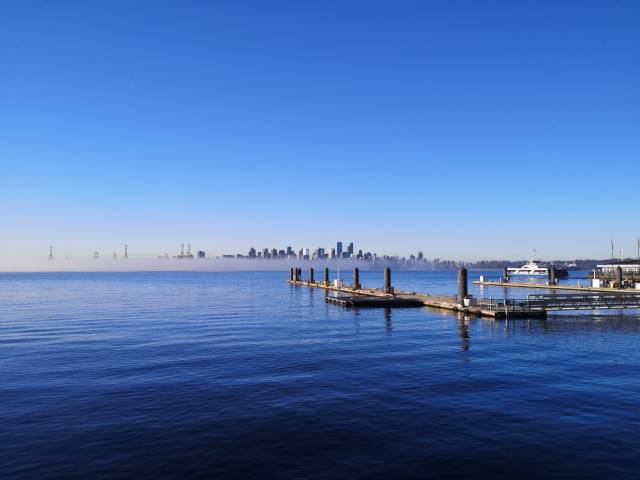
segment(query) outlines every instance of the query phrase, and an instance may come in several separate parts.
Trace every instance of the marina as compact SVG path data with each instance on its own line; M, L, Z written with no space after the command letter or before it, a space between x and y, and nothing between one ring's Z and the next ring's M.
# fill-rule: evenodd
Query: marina
M395 289L391 284L391 270L387 267L384 271L384 288L370 288L360 284L360 277L358 268L353 269L353 282L350 286L337 279L332 283L329 278L329 269L324 269L324 278L322 282L316 281L313 268L309 270L309 276L307 280L302 279L302 268L291 268L289 283L294 286L322 289L326 292L335 292L341 294L349 294L346 298L327 296L327 302L350 307L428 307L436 309L459 312L464 314L502 319L503 318L546 318L546 310L538 308L533 308L525 301L519 301L495 299L486 300L473 298L468 295L467 270L462 267L458 273L458 293L454 295L431 295L426 293L408 292Z
M534 318L545 319L548 311L622 309L640 309L640 292L608 288L597 288L561 285L552 285L481 281L472 282L484 286L540 288L555 290L572 290L592 293L557 295L559 294L531 294L524 298L517 299L497 298L475 298L468 294L467 272L465 268L461 268L458 273L458 292L454 295L435 295L397 290L391 284L391 270L387 267L384 271L384 286L380 288L366 287L360 283L360 273L357 267L353 271L353 283L349 285L338 279L330 282L329 269L325 268L323 281L316 281L313 268L309 270L309 277L304 281L301 268L291 268L288 283L293 286L323 289L326 293L325 302L351 308L428 307L443 310L460 312L464 314L499 319Z

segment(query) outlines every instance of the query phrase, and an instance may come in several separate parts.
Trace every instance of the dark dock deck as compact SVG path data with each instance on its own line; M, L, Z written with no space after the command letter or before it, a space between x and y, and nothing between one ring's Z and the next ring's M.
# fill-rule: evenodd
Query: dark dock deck
M424 305L422 301L416 298L388 297L383 297L363 295L343 295L339 296L325 296L325 302L344 306L349 308L353 307L368 308L400 308L423 307Z

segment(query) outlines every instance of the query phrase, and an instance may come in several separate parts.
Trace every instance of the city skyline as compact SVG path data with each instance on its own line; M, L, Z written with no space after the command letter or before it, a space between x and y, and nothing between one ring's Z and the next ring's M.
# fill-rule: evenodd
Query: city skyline
M246 252L228 253L218 253L205 250L201 247L192 249L191 243L183 243L174 251L152 256L141 254L137 258L146 259L154 258L161 259L267 259L292 260L325 260L350 259L367 261L384 260L442 260L466 262L491 261L500 260L517 261L534 257L541 258L534 247L528 256L495 258L485 257L474 258L429 256L422 250L405 254L392 254L384 252L377 252L358 246L353 242L336 241L333 247L292 247L294 246L256 248L252 246ZM592 257L580 256L574 256L562 260L591 259L629 259L640 258L640 237L636 237L634 247L626 251L622 248L617 248L614 239L609 240L610 256L601 255ZM124 259L129 259L129 244L124 244L121 250L114 249L113 253L95 250L85 258L97 259L101 258ZM54 253L54 245L49 245L47 260L54 260L60 257ZM547 260L558 260L562 257L546 257ZM70 255L63 255L68 259Z

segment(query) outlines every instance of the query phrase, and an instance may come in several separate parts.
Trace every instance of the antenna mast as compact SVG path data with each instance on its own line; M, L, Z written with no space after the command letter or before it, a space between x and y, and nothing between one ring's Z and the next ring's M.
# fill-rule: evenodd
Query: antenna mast
M614 263L614 243L613 239L610 240L611 244L611 260L612 266Z

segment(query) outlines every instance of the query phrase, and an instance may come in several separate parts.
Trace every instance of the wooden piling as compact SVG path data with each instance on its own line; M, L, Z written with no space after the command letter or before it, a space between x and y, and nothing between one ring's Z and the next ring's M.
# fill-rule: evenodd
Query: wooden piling
M617 288L619 289L623 288L623 274L622 269L620 265L619 264L616 268L616 278Z
M468 276L467 271L465 267L460 267L458 274L458 300L460 304L464 304L464 299L468 297Z
M385 267L384 272L384 292L386 293L393 294L393 288L391 284L391 271L389 267Z

